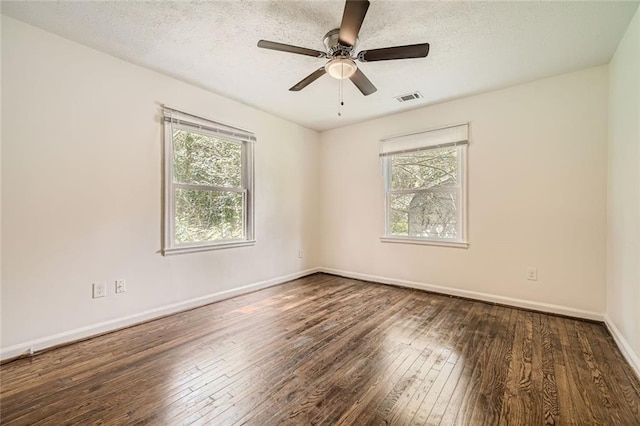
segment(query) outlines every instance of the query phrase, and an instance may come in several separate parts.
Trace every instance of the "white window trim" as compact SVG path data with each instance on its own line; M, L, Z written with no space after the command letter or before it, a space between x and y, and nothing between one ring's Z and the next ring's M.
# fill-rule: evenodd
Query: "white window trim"
M231 248L251 246L255 244L254 222L254 146L255 136L252 132L164 106L163 122L164 126L163 142L163 231L162 252L163 256ZM205 187L209 190L216 189L214 186L206 185L174 184L173 179L173 126L189 131L195 131L190 126L176 125L171 117L173 113L181 118L184 123L191 120L194 126L203 124L214 127L218 127L225 132L222 136L217 133L200 128L194 132L211 135L223 139L242 143L242 189L228 188L218 188L224 191L237 192L242 192L245 198L245 205L243 223L245 239L224 240L179 244L175 244L175 188L180 187ZM238 131L234 136L228 131Z
M468 122L463 124L449 126L413 133L408 135L382 139L383 147L380 156L381 173L384 204L384 214L383 235L378 238L383 243L397 243L462 248L466 249L470 246L467 238L468 220L468 165L467 161L468 137L463 140L454 140L448 143L427 144L421 149L434 149L444 145L452 145L459 146L458 169L460 180L460 201L461 207L458 211L458 223L460 223L460 238L456 240L449 240L432 237L419 237L395 235L391 234L389 228L390 194L391 195L389 171L390 173L389 156L399 152L390 151L385 152L385 147L389 146L388 141L409 137L413 139L421 134L436 133L463 126L468 126ZM430 192L427 190L421 190L407 192Z

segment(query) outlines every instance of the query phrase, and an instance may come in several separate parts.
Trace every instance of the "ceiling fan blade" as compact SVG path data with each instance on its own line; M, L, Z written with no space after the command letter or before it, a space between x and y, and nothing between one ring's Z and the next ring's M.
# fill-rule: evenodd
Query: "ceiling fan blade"
M257 45L258 47L268 49L286 52L304 55L323 58L326 57L326 53L317 50L300 47L281 43L264 40L260 40Z
M289 89L291 91L300 91L314 81L326 73L324 66L323 66L312 73L299 82Z
M339 43L345 46L350 47L354 46L357 40L359 32L368 9L370 2L367 0L347 0L345 6L339 33Z
M363 95L367 96L377 91L377 89L358 67L355 72L350 78L350 79L354 84L362 93Z
M366 50L359 52L358 59L363 62L381 61L386 60L419 58L426 57L429 52L429 43L423 43L419 44L391 47L378 49Z

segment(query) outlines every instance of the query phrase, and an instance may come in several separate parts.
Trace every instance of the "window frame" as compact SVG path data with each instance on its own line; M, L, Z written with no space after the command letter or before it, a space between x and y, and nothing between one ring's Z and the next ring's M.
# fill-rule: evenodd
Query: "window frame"
M250 246L255 245L254 224L254 144L255 138L251 132L184 112L165 107L163 123L163 187L163 228L162 255L169 255ZM244 238L238 239L203 241L188 243L177 243L175 238L176 220L176 207L175 202L177 189L189 189L222 192L243 193L243 214L242 221ZM241 145L241 188L236 188L211 185L176 183L174 179L174 128L197 134L213 137ZM176 119L174 115L181 118Z
M468 248L467 231L468 210L467 205L467 175L468 140L430 145L426 144L416 148L380 154L384 209L383 236L380 237L380 241L386 243L398 243L441 246L464 248ZM457 166L458 185L454 186L459 192L459 205L457 209L458 238L457 240L434 237L425 237L405 235L393 235L390 230L391 210L391 199L393 194L412 194L425 193L448 192L443 189L412 189L392 190L392 156L410 152L420 152L454 146L458 149ZM450 126L409 135L413 136L459 126ZM384 142L393 138L383 139Z

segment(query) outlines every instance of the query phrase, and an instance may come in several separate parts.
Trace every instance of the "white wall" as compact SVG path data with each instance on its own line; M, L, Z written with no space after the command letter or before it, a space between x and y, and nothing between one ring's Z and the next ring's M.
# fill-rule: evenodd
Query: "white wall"
M607 288L607 313L622 344L626 346L627 354L640 374L640 11L637 11L610 64L609 132L608 171L608 265Z
M371 276L389 282L404 280L410 284L444 286L448 292L467 295L535 307L544 304L558 305L556 311L601 319L605 309L606 252L606 158L608 75L607 65L407 112L321 133L323 218L322 266L354 276ZM383 229L383 197L378 156L379 138L470 121L470 144L468 153L469 205L468 249L388 243L378 241ZM526 268L538 267L538 282L526 281Z
M2 102L0 102L0 347L1 349L2 335L2 326L1 328L2 320L2 313L1 309L2 303L2 290L1 292L2 284L2 225L2 175L1 171L2 157ZM0 101L2 98L2 68L0 63ZM2 43L0 43L0 59L2 56ZM0 18L0 36L2 29L2 21Z
M97 324L219 292L304 271L319 263L317 248L319 168L319 135L315 132L222 97L76 44L4 16L2 22L2 327L3 357L16 354L5 349L70 331ZM166 257L161 256L161 125L159 120L161 102L256 131L256 246ZM108 282L108 298L91 300L91 283L98 280ZM127 278L127 293L115 296L112 282L118 278ZM304 249L305 259L298 259L298 248Z

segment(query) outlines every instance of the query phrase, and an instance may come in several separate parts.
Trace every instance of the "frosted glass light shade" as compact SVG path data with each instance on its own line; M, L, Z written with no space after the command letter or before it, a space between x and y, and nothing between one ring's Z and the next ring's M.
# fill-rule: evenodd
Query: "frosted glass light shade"
M348 58L337 58L333 59L325 65L325 69L328 74L334 78L339 79L344 79L348 78L354 74L357 68L357 67L354 61Z

